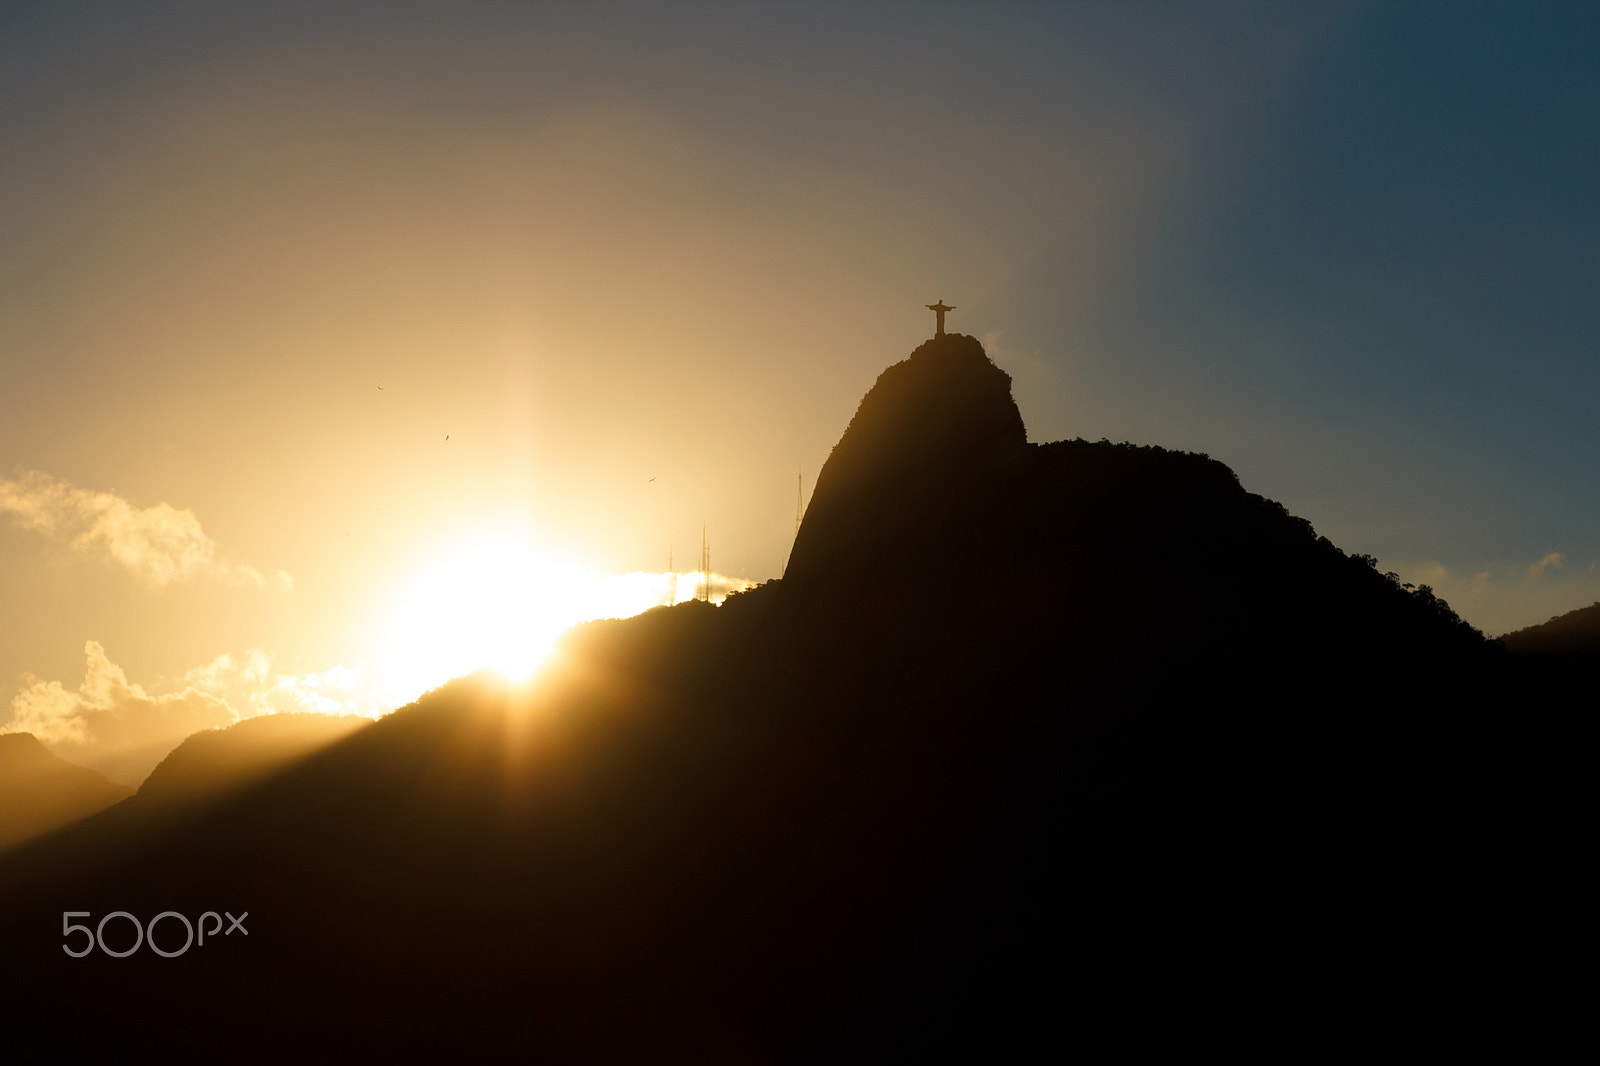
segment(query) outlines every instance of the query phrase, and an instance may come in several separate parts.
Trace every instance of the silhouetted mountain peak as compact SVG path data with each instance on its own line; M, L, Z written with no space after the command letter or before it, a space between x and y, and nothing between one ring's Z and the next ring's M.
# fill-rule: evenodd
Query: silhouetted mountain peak
M1026 431L1010 392L1011 378L988 358L980 342L964 334L945 334L923 343L906 359L885 369L866 395L819 477L818 490L833 488L830 482L894 471L895 467L934 461L993 460L1026 445Z
M966 517L983 509L986 497L1021 466L1027 449L1026 431L1010 391L1011 377L992 363L975 337L947 333L923 343L905 360L883 370L820 472L785 577L801 585L866 577L883 581L910 563L908 545L927 542L929 534L963 524Z
M48 751L31 733L0 734L0 849L85 817L131 795L132 790L110 782L96 772L68 763Z
M1212 671L1246 646L1292 675L1328 649L1345 645L1358 633L1382 646L1481 652L1483 639L1424 588L1413 596L1373 568L1371 559L1350 557L1279 505L1246 491L1228 467L1205 456L1152 447L1077 440L1030 446L1005 375L970 335L938 336L881 374L823 467L782 586L802 630L834 632L838 646L815 653L833 657L888 632L901 644L933 648L949 642L942 619L967 611L989 619L981 638L1055 631L1098 663L1143 661L1158 644L1171 643L1156 667L1146 662L1134 671L1145 679L1183 660ZM1209 624L1193 624L1203 609Z
M15 771L25 771L51 762L55 759L31 733L14 733L0 735L0 773L7 773Z

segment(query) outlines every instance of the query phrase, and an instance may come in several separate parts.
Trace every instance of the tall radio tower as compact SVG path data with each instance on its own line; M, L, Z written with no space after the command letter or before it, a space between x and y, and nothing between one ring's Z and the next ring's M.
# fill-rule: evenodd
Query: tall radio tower
M704 602L709 602L710 596L711 574L710 553L704 523L702 533L702 547L700 559L700 574L701 580L698 598Z
M786 573L788 560L792 557L793 545L797 538L802 523L803 509L803 469L797 462L797 486L794 540L791 541L791 547L785 562L783 569Z

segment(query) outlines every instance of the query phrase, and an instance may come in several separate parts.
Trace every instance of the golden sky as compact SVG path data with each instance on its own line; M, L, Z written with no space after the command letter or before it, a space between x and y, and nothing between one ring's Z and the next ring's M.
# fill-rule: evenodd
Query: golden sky
M704 523L718 573L747 582L779 576L793 531L797 467L810 483L874 377L932 332L927 302L951 302L950 330L975 334L1009 373L1032 440L1104 436L1209 452L1342 544L1436 587L1490 633L1534 622L1600 595L1592 489L1549 458L1586 444L1556 385L1503 410L1485 400L1571 365L1575 318L1502 362L1488 349L1462 365L1459 335L1493 336L1501 321L1444 327L1428 289L1401 311L1360 301L1376 260L1296 218L1331 227L1325 186L1372 210L1362 172L1312 169L1283 131L1314 129L1353 139L1415 188L1431 163L1328 117L1378 113L1378 90L1427 76L1384 51L1416 22L1354 6L1012 5L742 5L338 4L170 5L155 11L67 4L0 14L0 594L0 714L36 722L194 721L285 706L362 709L414 694L423 657L488 617L531 641L549 616L616 611L663 594L669 549L679 571L693 570ZM1516 216L1503 225L1552 254L1572 254L1573 239ZM1570 88L1516 85L1529 109L1582 108ZM1462 258L1445 215L1431 261L1395 260L1419 275ZM1471 74L1481 60L1470 32L1433 62ZM1380 333L1327 340L1330 306ZM1525 150L1565 159L1576 135L1559 126ZM1524 194L1485 184L1486 203ZM1467 288L1450 313L1475 314Z

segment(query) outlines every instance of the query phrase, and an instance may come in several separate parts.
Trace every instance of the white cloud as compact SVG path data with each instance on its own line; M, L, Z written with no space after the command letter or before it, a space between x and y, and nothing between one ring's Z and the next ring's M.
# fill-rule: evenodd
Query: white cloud
M123 669L111 662L98 641L85 644L85 678L74 692L60 683L25 675L25 686L12 700L12 718L0 733L31 733L60 758L97 770L122 783L136 785L178 744L197 731L227 727L242 719L267 714L306 711L374 716L389 708L366 690L360 670L342 666L301 674L275 673L270 655L255 648L238 657L227 653L186 673L170 692L156 695L129 681Z
M1530 565L1527 572L1530 580L1537 580L1546 576L1546 570L1553 568L1559 571L1564 567L1566 560L1564 554L1557 552L1550 552L1536 562Z
M313 711L331 714L355 714L375 715L380 710L366 695L363 683L363 672L359 669L337 665L321 672L276 675L271 689L262 697L262 702L271 708L270 714L293 710Z
M209 663L186 672L182 684L228 702L243 717L280 713L309 712L374 716L390 709L390 705L379 700L370 692L361 669L337 665L320 672L291 673L275 672L272 667L272 656L259 649L251 649L238 658L226 652Z
M123 783L136 784L174 747L193 732L231 725L240 717L226 701L191 686L156 698L129 681L121 668L110 662L101 645L91 640L85 644L86 668L84 680L76 691L68 691L59 681L41 681L28 674L25 687L12 701L13 719L0 732L30 732L51 750L70 761L94 768Z
M234 584L264 586L270 579L253 567L221 559L216 543L205 534L192 510L178 510L165 503L142 508L110 492L81 489L42 472L22 470L13 479L0 478L0 514L6 514L21 528L41 533L79 553L117 564L154 588L200 576L217 578ZM280 570L269 581L284 591L292 588L292 577Z

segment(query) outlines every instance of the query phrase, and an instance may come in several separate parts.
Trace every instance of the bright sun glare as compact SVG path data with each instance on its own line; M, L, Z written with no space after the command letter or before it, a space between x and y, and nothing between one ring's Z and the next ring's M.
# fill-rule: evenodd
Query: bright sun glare
M506 534L484 534L457 544L423 567L390 607L381 627L383 634L381 671L385 687L401 699L409 699L451 678L488 666L516 682L532 676L548 660L558 636L571 625L595 618L628 616L667 601L669 576L645 574L610 577L543 553L529 540Z

